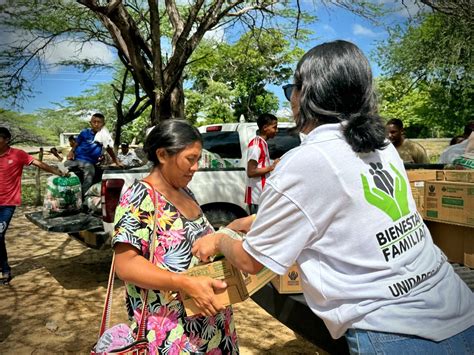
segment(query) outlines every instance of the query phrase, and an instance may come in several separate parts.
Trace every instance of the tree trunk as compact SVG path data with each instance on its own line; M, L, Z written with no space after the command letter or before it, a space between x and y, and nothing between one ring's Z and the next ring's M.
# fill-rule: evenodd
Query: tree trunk
M172 114L173 118L184 119L185 119L184 110L184 98L183 81L184 80L180 79L177 87L175 87L171 94L171 104Z
M155 125L162 121L169 119L184 119L184 97L183 82L184 81L180 80L177 85L172 91L170 95L166 97L161 97L158 95L156 95L155 104L152 110L151 116L152 124Z
M114 146L114 150L117 151L121 142L121 135L123 122L124 120L122 116L118 114L115 129Z
M166 100L166 98L161 98L161 100L158 99L156 100L151 113L151 121L153 126L158 124L160 122L172 118L171 109L171 102L169 96Z

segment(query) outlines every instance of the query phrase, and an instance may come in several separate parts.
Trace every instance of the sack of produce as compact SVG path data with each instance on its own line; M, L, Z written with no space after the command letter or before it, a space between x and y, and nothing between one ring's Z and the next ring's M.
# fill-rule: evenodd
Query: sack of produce
M49 218L71 214L79 212L82 204L81 187L81 183L78 177L74 173L70 173L69 177L52 176L47 179L47 186L43 206L43 218Z
M464 153L464 154L460 156L453 161L453 164L456 169L474 169L474 153Z
M102 210L101 207L101 182L98 182L90 187L88 191L85 193L84 200L85 205L89 208L89 210L96 214L100 214Z

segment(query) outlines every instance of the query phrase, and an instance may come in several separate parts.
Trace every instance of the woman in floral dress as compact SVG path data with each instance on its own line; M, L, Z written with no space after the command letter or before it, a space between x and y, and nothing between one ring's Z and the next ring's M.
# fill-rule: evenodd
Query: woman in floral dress
M197 168L202 148L202 140L199 132L185 121L175 120L168 120L155 127L147 137L144 149L154 166L144 182L135 182L123 195L117 208L115 218L115 232L112 243L115 251L115 263L117 275L126 282L127 300L127 311L135 326L140 321L142 308L140 294L141 289L149 289L147 305L147 336L150 354L238 354L237 338L231 307L224 308L216 301L214 292L227 287L224 282L206 277L191 277L180 273L194 265L197 260L192 256L191 249L193 242L204 235L214 232L187 186ZM187 317L179 293L183 292L191 296L202 312L202 316ZM148 262L154 218L156 218L156 238L153 263ZM152 198L153 190L152 185L156 196Z

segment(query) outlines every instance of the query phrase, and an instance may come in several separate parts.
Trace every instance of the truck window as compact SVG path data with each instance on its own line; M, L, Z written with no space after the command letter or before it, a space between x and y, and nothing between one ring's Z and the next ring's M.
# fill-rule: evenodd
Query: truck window
M301 141L298 132L293 128L278 128L278 132L276 136L272 139L268 140L268 144L270 156L272 160L280 157L285 153L295 147L300 145Z
M202 133L203 140L204 144L203 148L214 153L218 154L221 158L240 159L242 158L241 150L240 146L239 133L235 131L217 131L215 132L210 132Z

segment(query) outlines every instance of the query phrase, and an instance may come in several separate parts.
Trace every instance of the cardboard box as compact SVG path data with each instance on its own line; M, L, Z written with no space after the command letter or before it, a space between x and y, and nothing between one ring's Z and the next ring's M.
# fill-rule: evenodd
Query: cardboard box
M417 209L420 213L422 216L424 213L424 191L425 181L413 181L415 182L410 182L410 186L412 193Z
M473 230L466 232L469 233L465 238L464 241L464 265L470 267L470 268L474 268L474 229L470 228Z
M297 266L293 265L287 270L286 274L282 276L278 275L270 281L272 284L280 294L289 294L302 293L300 273Z
M444 173L445 180L448 181L462 182L469 183L474 183L474 170L445 170Z
M442 170L418 169L412 170L407 170L407 175L409 180L412 193L417 209L422 216L424 213L424 200L425 182L435 180L444 180L444 174Z
M425 183L425 187L424 212L423 216L425 219L448 223L456 224L473 227L474 225L474 184L467 183L440 181L430 181Z
M418 181L437 180L443 180L443 171L441 170L423 169L415 169L411 170L407 170L407 175L410 182Z
M426 224L432 236L434 242L446 255L449 261L461 264L470 267L474 267L474 228L450 224L431 221L426 221Z
M225 259L223 259L210 263L196 266L184 272L192 276L207 276L215 279L224 280L228 286L226 290L216 295L218 302L225 306L237 303L245 300L275 277L275 273L264 267L260 272L255 275L246 274L240 271ZM195 305L194 300L187 295L182 294L183 303L188 317L200 313L199 308Z

